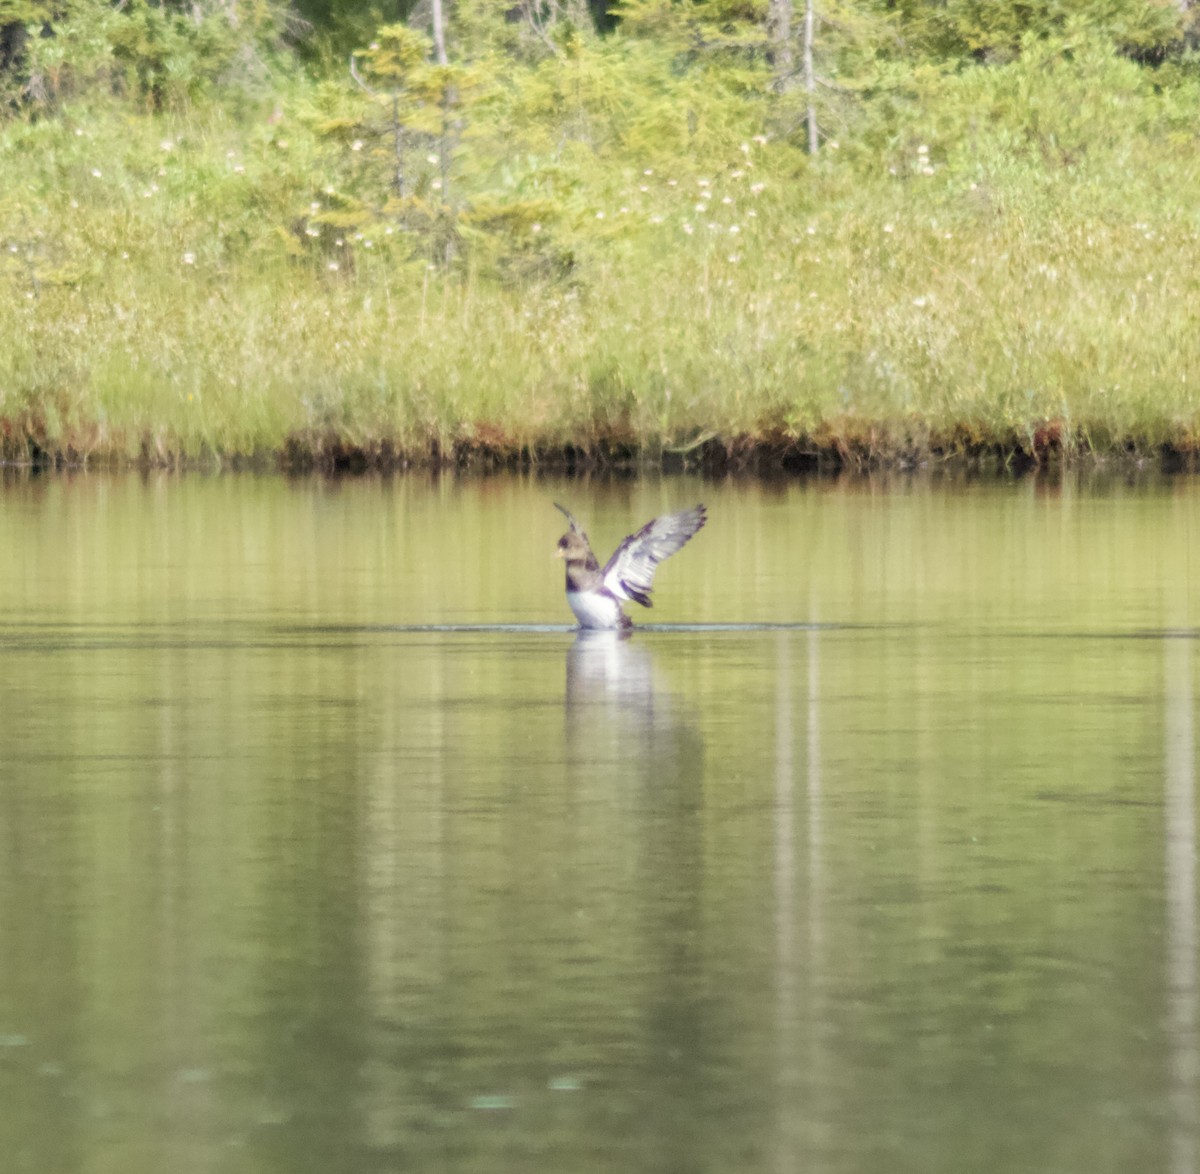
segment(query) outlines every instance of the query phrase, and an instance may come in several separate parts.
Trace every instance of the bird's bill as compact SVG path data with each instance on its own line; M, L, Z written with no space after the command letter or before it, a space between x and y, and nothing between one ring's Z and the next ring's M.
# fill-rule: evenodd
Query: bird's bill
M560 548L556 548L551 558L560 559L564 557L564 551Z

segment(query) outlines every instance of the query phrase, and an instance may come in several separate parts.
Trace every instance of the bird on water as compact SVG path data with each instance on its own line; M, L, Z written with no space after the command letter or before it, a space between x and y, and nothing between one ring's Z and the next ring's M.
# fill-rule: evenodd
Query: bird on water
M623 611L623 602L632 601L648 608L652 606L650 595L653 577L659 563L682 548L706 523L706 510L703 504L678 512L659 516L623 540L603 568L595 557L586 534L568 510L557 503L553 503L567 517L570 527L557 544L556 556L566 560L566 600L583 629L630 629L633 623Z

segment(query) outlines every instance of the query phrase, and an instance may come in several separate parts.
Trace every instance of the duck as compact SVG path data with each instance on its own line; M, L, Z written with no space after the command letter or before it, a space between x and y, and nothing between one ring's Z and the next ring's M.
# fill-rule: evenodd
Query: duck
M602 568L592 550L587 535L568 509L556 502L554 506L566 516L570 527L557 543L556 556L566 562L566 600L583 630L629 630L634 625L623 609L624 602L635 602L646 608L652 607L651 592L654 573L661 562L681 549L706 524L707 514L704 504L654 518L621 542Z

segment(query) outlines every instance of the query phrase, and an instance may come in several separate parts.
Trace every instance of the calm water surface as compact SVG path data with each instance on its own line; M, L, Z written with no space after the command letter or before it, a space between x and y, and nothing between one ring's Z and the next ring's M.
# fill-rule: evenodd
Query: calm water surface
M1197 955L1196 722L1200 626L1200 482L1184 479L1140 485L611 482L87 477L0 480L0 1147L5 1172L684 1172L1195 1171L1200 1163L1200 986ZM654 512L706 500L711 524L660 572L654 628L622 641L573 635L552 550L562 526L552 500L569 503L604 550Z

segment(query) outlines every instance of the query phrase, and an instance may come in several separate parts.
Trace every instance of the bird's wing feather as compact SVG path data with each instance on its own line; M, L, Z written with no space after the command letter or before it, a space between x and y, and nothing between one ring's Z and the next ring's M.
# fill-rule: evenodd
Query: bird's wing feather
M564 514L568 521L570 530L579 536L587 546L590 553L590 541L586 533L579 524L570 511L560 504L554 501L555 507Z
M571 530L583 536L583 531L570 511L560 504L554 501L555 508L565 515L568 521Z
M658 517L622 541L602 571L605 587L619 598L634 601L648 607L652 605L649 596L655 571L659 563L679 550L706 522L706 513L703 504L691 509Z

